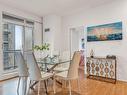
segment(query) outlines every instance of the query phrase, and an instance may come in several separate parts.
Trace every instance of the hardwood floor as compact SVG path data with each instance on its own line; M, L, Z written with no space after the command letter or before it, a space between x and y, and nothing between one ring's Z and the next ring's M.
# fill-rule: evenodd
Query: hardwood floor
M119 82L118 82L115 84L103 82L95 80L89 79L83 79L81 80L80 81L80 88L81 90L80 95L127 95L127 83ZM8 80L0 83L0 95L17 95L16 89L17 85L17 78L9 80ZM57 93L55 95L68 95L68 89L66 88L61 89L61 88L58 84L57 87ZM74 81L76 80L72 81L72 85L73 93L72 95L79 95L79 93L77 87L76 81ZM49 94L47 95L54 95L53 93L53 91L51 85L52 84L49 84L48 91ZM41 86L41 92L40 90L41 95L42 95L43 92L43 95L45 95L44 91L43 82ZM30 91L30 94L28 95L37 95L37 89L34 90L36 91ZM21 92L22 91L20 88L20 94L18 95L22 95Z
M72 88L73 92L72 95L127 95L127 83L123 82L118 82L115 84L99 81L85 78L84 78L81 76L80 77L80 90L81 90L79 93L77 86L77 84L76 80L75 80L71 82L72 84ZM0 95L17 95L17 89L16 91L17 85L17 78L15 78L13 79L1 82L0 83ZM68 93L68 89L64 87L61 90L61 86L57 84L57 93L55 95L69 95ZM51 82L48 85L48 95L54 95L53 93L52 83L50 79L49 81ZM46 95L45 92L44 86L42 81L41 85L41 89L40 93L42 93L39 95ZM35 91L30 90L30 91L29 95L37 95L37 89L35 89ZM21 94L23 87L22 89L22 84L20 88L20 94L18 95L22 95L22 92ZM82 73L83 73L82 71L81 75Z

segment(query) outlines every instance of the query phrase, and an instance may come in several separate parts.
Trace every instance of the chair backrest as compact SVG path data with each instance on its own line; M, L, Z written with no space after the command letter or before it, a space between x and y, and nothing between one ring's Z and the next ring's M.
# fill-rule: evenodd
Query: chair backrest
M41 72L37 63L33 52L29 51L30 52L25 52L27 64L29 69L29 75L31 80L40 80L41 78Z
M27 77L29 73L28 72L27 64L26 64L23 56L21 52L15 52L15 61L18 67L18 72L20 77Z
M78 72L80 60L81 56L81 52L79 51L75 51L70 65L69 68L68 72L68 76L67 77L71 79L79 78L78 77Z

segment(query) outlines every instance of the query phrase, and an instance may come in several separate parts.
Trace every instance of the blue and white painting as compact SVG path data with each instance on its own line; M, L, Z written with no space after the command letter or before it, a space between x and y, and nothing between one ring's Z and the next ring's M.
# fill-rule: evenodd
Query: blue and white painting
M117 23L113 23L101 25L89 27L87 27L87 41L90 42L95 41L99 41L114 40L122 40L122 22L115 22Z

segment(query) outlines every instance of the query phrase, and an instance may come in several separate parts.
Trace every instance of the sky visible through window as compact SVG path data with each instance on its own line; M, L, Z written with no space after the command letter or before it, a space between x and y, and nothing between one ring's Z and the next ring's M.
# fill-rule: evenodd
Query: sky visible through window
M23 30L23 26L20 26L16 25L15 28L15 50L21 50L22 48L22 36Z

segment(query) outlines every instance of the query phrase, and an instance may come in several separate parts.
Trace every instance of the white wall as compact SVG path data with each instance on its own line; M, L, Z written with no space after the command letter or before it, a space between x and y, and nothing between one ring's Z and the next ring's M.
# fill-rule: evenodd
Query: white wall
M2 74L3 70L3 60L2 53L3 55L2 46L2 12L7 12L7 13L15 15L21 17L26 18L31 20L36 21L35 23L34 32L35 30L34 35L34 43L37 44L41 44L42 42L42 26L41 28L42 25L38 23L36 23L38 22L42 22L42 19L40 17L24 12L13 8L7 7L9 6L1 5L0 3L0 32L1 30L0 35L0 80L2 76L2 80L3 78Z
M111 4L104 5L91 9L87 11L83 11L76 13L72 15L63 17L63 34L61 35L64 35L63 43L64 45L63 50L65 50L69 49L69 29L73 27L85 26L84 27L86 28L88 26L104 24L109 23L121 21L123 22L123 40L119 41L106 41L100 42L102 41L96 42L91 42L87 43L87 56L89 56L90 51L92 48L95 52L95 56L106 56L108 54L112 54L117 56L118 57L117 68L117 76L119 80L127 81L127 57L126 53L127 49L127 30L126 32L127 26L127 10L126 12L127 6L127 1L125 0L116 0L116 1L109 3Z
M77 31L72 31L71 34L72 43L71 41L72 47L71 45L72 52L77 51L75 50L79 50L79 33Z
M60 48L62 45L61 41L62 42L61 30L61 26L62 22L61 21L61 17L56 15L47 15L49 16L44 16L43 19L43 27L44 31L43 29L44 36L43 37L44 41L43 39L44 43L49 43L50 45L50 51L55 51L57 50L62 51L60 49L62 48ZM47 29L48 28L51 30L47 32L45 32L45 29Z

